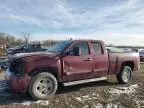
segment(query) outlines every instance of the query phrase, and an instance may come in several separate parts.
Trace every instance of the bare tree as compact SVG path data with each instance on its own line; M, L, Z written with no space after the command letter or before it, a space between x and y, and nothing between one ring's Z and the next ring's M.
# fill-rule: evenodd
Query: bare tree
M22 34L24 41L26 44L29 43L29 42L31 38L31 33L27 32L23 32Z

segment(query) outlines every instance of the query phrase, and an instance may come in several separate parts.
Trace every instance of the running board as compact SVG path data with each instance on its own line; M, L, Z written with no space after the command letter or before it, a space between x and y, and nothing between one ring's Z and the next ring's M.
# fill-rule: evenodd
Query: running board
M94 78L92 79L80 80L76 81L68 82L63 83L64 86L68 86L80 84L92 82L100 81L107 80L107 77L102 77L98 78Z

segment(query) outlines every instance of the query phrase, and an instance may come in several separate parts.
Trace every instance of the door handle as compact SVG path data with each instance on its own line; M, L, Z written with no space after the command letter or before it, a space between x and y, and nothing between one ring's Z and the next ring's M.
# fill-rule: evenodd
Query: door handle
M92 61L92 58L87 58L83 61Z

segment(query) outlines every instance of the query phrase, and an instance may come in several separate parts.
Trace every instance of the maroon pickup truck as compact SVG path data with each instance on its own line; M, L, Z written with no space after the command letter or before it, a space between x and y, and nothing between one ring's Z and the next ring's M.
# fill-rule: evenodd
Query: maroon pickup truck
M92 40L68 40L70 41L65 41L59 42L51 47L45 52L39 52L23 54L17 54L9 59L9 67L5 72L5 77L7 80L9 85L16 91L26 93L24 92L29 92L32 97L36 99L46 99L51 95L55 94L57 90L59 84L63 84L64 86L68 86L78 84L97 81L106 80L108 75L116 75L118 81L123 84L127 83L131 80L133 72L139 70L140 66L139 57L137 53L112 52L108 51L107 50L103 42L102 41Z

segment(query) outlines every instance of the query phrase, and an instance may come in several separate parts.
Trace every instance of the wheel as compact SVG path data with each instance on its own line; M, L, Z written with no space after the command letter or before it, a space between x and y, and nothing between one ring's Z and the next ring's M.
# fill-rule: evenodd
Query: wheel
M29 87L29 92L31 96L35 99L42 99L40 100L48 99L49 96L55 94L57 90L58 84L56 79L55 76L47 72L44 72L40 73L33 77L30 82Z
M123 68L122 68L120 73L118 74L117 75L117 80L120 82L118 83L125 84L127 83L131 80L132 76L132 69L128 66L123 66Z

